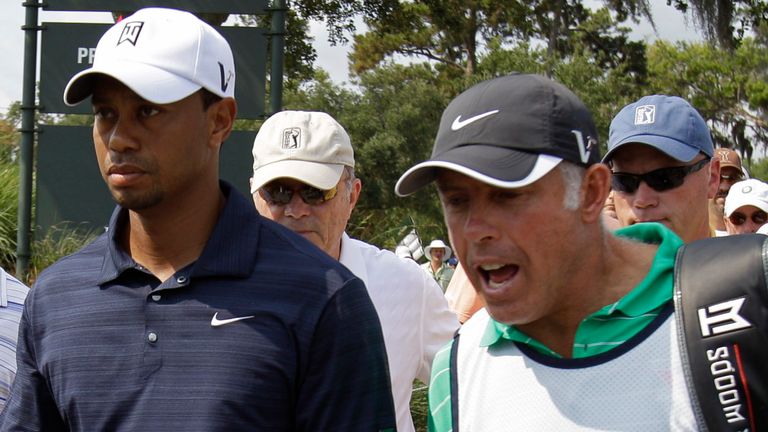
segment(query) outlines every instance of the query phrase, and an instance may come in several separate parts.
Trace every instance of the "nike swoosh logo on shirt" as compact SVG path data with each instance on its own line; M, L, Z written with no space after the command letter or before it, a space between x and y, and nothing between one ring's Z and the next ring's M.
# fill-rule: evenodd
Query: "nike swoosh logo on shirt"
M462 121L460 115L454 120L451 126L451 130L456 131L474 122L484 118L495 114L499 112L499 110L493 110L480 114L479 114Z
M217 318L218 312L213 315L211 322L211 327L216 327L228 324L247 319L253 318L256 316L246 316L220 320Z

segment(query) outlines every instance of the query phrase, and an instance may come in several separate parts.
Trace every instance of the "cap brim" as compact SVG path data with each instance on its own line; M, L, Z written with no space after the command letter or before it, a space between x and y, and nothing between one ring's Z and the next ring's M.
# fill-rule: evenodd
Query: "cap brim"
M296 160L283 160L259 167L254 171L251 183L251 193L253 194L260 188L266 184L278 178L287 178L294 179L319 189L328 190L336 186L342 175L345 165L341 164L327 164L308 161Z
M402 175L395 186L395 193L400 196L406 196L411 194L435 180L441 169L454 171L495 187L506 188L516 188L526 186L538 180L549 172L563 160L556 156L518 151L513 149L484 145L468 145L452 149L436 158L420 163L411 168Z
M725 162L725 164L721 159L720 161L720 165L721 169L724 168L729 168L727 167L733 168L741 172L741 167L735 164L729 162Z
M67 85L64 92L64 102L70 106L76 105L84 100L93 93L93 87L95 83L95 78L99 75L105 75L113 78L121 82L144 99L152 103L163 104L176 102L199 90L202 86L165 70L146 64L133 62L111 61L107 65L95 66L89 69L82 71L74 76Z
M726 199L726 205L724 209L725 216L729 217L736 211L742 207L747 206L753 206L767 213L768 213L768 203L759 199L749 197L751 198L744 198L733 204L729 207Z
M675 159L681 162L690 162L702 151L698 148L690 146L677 140L662 136L656 135L647 135L641 134L625 138L613 146L609 145L611 148L602 159L603 164L609 162L617 151L623 146L629 144L642 144L650 146Z

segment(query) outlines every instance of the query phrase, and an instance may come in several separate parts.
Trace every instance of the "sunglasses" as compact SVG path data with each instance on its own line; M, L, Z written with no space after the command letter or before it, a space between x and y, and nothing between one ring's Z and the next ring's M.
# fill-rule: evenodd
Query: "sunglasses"
M710 158L705 158L698 162L691 165L657 169L644 174L636 174L617 172L612 173L611 185L614 190L625 193L634 193L639 187L641 182L645 182L650 187L657 192L661 192L677 188L683 184L686 176L702 169L709 162Z
M309 205L319 205L334 198L338 192L336 186L328 190L324 190L305 185L297 189L293 189L281 184L269 184L259 189L259 192L263 199L271 205L278 205L283 206L288 204L292 199L295 192L299 195L303 202Z
M730 222L734 225L737 226L744 224L748 218L752 220L752 222L756 224L761 225L765 224L768 220L768 214L763 211L756 211L750 216L737 212L732 213L729 217Z
M720 180L723 181L727 181L736 182L741 181L743 176L739 174L731 175L724 174L720 174Z

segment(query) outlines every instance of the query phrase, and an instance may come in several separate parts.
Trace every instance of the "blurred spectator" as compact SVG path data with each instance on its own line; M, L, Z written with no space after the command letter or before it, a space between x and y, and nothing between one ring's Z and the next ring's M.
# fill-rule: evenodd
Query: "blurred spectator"
M740 234L754 233L768 221L768 184L756 179L748 179L734 184L730 189L725 201L725 213L726 217L725 222L726 230L729 235Z
M429 261L420 266L440 285L441 289L445 292L455 270L446 264L452 253L452 249L441 240L435 238L428 246L424 248L425 255Z
M717 193L713 199L709 200L709 208L710 226L717 236L727 235L725 223L724 206L726 197L733 184L745 178L743 167L738 153L728 148L720 148L715 150L714 156L720 160L720 181Z

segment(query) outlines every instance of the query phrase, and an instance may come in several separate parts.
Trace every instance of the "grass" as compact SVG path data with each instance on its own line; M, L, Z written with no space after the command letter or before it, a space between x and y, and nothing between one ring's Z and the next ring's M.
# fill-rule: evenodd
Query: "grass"
M19 181L18 164L11 162L10 160L0 159L0 266L12 273L15 266L18 197Z
M412 418L413 420L416 432L427 432L427 426L428 400L427 401L428 388L425 384L418 380L414 380L413 389L410 406Z
M97 237L100 232L74 227L69 224L64 224L49 228L44 237L33 242L31 246L31 254L30 267L27 276L27 283L32 284L40 272L62 257L72 254Z

